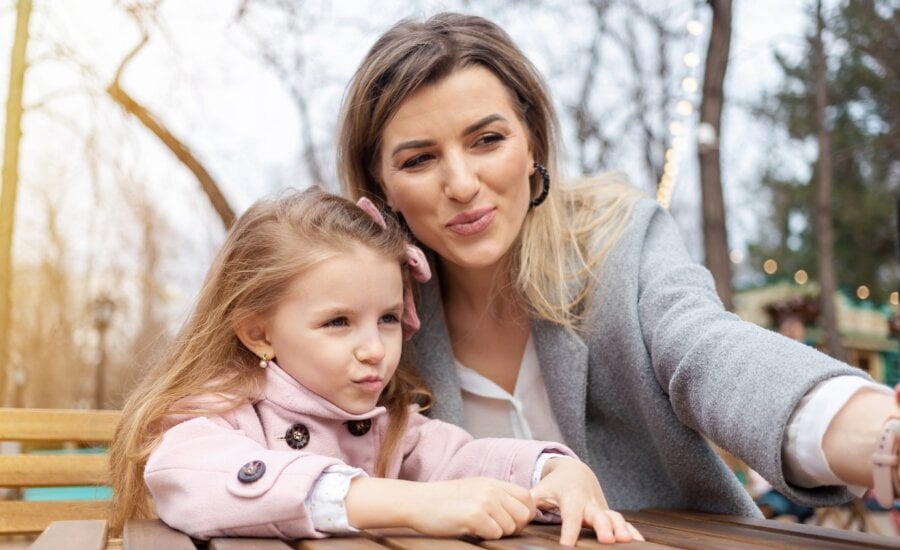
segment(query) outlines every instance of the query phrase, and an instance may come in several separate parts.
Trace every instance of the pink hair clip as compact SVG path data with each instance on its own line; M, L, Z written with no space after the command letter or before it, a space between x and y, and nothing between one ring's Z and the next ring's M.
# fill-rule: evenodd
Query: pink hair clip
M404 339L409 340L419 329L421 324L416 311L411 285L407 281L404 285L404 306L401 321ZM421 283L427 282L431 277L430 268L423 252L420 248L408 242L406 248L406 259L412 278ZM386 223L382 214L376 206L367 197L361 197L356 204L381 227L386 229Z

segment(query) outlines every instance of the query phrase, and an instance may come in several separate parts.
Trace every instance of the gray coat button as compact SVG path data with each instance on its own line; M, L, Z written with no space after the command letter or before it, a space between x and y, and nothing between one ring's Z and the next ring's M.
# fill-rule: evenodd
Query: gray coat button
M265 464L261 461L255 460L245 464L239 471L237 475L238 480L242 483L251 483L256 481L262 477L265 472L266 468Z

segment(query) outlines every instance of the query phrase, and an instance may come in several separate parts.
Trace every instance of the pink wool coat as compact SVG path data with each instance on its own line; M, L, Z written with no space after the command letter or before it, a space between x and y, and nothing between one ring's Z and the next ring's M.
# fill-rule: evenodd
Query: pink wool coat
M201 540L216 536L257 536L285 538L313 538L329 536L313 528L305 501L316 480L329 465L347 464L375 476L375 464L388 419L385 408L379 407L363 415L351 415L303 387L275 364L268 368L264 398L222 415L176 419L150 456L143 475L160 518L171 526ZM482 476L505 480L530 489L535 463L542 451L575 455L563 444L511 439L474 439L461 428L413 412L386 477L406 480L433 481Z

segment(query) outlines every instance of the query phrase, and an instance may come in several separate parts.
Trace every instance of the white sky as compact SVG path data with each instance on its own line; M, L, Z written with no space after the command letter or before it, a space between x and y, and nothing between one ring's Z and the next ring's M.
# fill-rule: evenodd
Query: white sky
M121 204L136 193L161 206L161 218L175 237L167 272L172 280L173 304L181 304L196 288L222 232L194 178L137 122L125 116L101 92L123 56L139 38L136 25L110 0L35 0L30 57L57 57L50 44L65 43L94 75L84 79L73 62L40 61L26 74L26 103L34 104L52 92L69 91L25 115L15 255L21 260L38 261L45 247L42 195L58 205L73 258L84 257L97 268L122 266L121 253L112 258L102 252L116 244L137 247L141 244L127 222L135 211ZM167 1L160 16L165 34L154 31L149 45L134 59L123 77L123 88L158 115L178 137L183 137L220 182L233 207L239 212L257 198L287 185L306 185L309 177L302 166L297 112L282 83L260 60L256 46L234 22L235 0ZM796 51L807 28L803 1L736 0L722 139L722 158L731 245L741 250L755 229L757 216L766 208L763 198L750 188L774 143L771 131L750 118L740 106L754 102L764 89L775 87L778 73L772 60L774 50ZM310 108L316 141L328 152L342 90L356 64L379 33L408 12L409 2L379 3L376 9L367 1L303 2L304 10L317 14L301 46L308 57L300 84L316 90ZM586 21L564 10L535 19L523 15L529 8L503 9L505 2L427 2L417 12L424 13L465 5L500 22L543 71L555 93L567 93L568 66L545 61L577 42ZM690 245L699 258L699 220L696 154L692 144L683 155L672 208ZM0 0L0 98L5 103L15 10L12 0ZM686 22L694 11L695 1L680 0L684 9L673 14ZM617 167L629 174L642 169L634 158L625 157ZM84 135L95 132L96 161L82 146ZM332 175L333 156L321 154L318 162ZM71 89L86 80L94 83L93 90ZM703 60L706 33L696 43ZM709 19L703 2L698 10L704 23ZM568 7L568 1L548 2Z

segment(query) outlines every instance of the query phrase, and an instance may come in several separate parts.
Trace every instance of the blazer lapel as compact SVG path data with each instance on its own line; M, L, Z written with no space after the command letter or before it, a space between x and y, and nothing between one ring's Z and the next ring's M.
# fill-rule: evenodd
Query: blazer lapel
M588 349L584 342L570 329L544 320L532 320L532 333L544 382L556 420L567 445L573 449L583 459L588 456L586 444L585 416L588 361Z
M413 339L415 348L419 373L427 382L434 395L434 402L428 412L429 416L462 426L464 418L460 384L454 361L454 357L445 320L436 270L432 270L434 275L430 281L420 286L420 297L418 311L422 326Z

